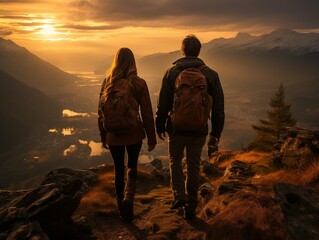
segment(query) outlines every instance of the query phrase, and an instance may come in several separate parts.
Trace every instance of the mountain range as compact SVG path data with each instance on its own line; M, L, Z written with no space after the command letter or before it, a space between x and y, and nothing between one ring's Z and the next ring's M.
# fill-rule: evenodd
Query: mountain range
M30 86L38 89L47 93L63 92L68 91L68 92L72 91L76 80L79 80L76 76L69 74L65 72L53 65L43 60L27 50L27 49L18 45L10 40L6 40L0 37L0 68L15 78Z
M270 33L257 36L246 33L239 33L233 38L219 38L203 44L200 56L206 64L218 72L223 86L225 95L226 123L224 135L231 136L224 145L228 148L238 148L242 143L246 143L252 136L251 124L256 123L260 117L266 117L267 104L271 96L282 82L286 90L287 99L292 105L293 113L299 123L305 127L315 127L319 128L317 119L319 118L319 95L316 91L319 87L319 33L303 33L285 29L277 29ZM85 106L86 111L96 111L96 95L100 88L73 88L78 78L59 69L11 41L0 38L0 69L2 69L15 80L19 80L27 86L38 89L49 95L54 97L62 103L65 109L74 106L81 112ZM159 90L163 73L181 56L180 50L167 53L157 53L137 59L139 75L147 80L154 105L156 104L156 94ZM105 72L105 65L101 71L99 65L94 70L98 72ZM22 92L17 92L11 96L18 96Z
M257 116L261 116L267 106L267 102L270 98L272 93L277 89L280 83L283 83L287 93L287 98L293 105L296 114L301 121L315 123L319 117L319 95L316 90L319 86L319 33L302 33L286 29L278 29L270 33L258 36L254 36L247 33L238 33L236 37L227 39L223 38L215 39L207 43L202 44L202 48L200 56L205 62L209 66L218 72L225 92L226 102L226 108L229 107L232 109L236 106L227 105L235 97L245 101L235 101L235 103L239 103L243 105L235 108L245 108L244 104L254 109L259 108ZM168 53L159 53L146 56L138 60L139 71L146 79L150 76L153 81L152 83L159 85L162 77L167 68L172 66L173 62L182 56L180 51L175 51ZM260 109L261 103L263 107Z
M11 76L7 73L0 69L0 117L1 121L0 128L0 141L1 139L0 151L5 150L27 138L30 132L40 125L46 125L55 120L61 117L62 108L58 103L39 90L28 86Z
M317 65L319 58L319 33L302 33L286 29L277 29L270 33L258 36L254 36L248 33L239 33L233 38L221 38L215 39L207 43L202 44L200 57L210 66L215 69L223 76L241 78L242 74L253 77L258 72L260 76L265 68L272 69L268 74L272 74L279 75L278 70L285 71L285 75L294 72L304 72L306 76L309 73L316 73L314 77L318 77ZM169 68L175 60L182 57L180 51L174 51L169 53L157 53L140 58L138 61L142 73L146 75L160 74L161 77L168 66ZM296 65L300 65L298 69L291 68ZM240 74L236 75L241 70Z
M293 52L300 55L309 52L314 52L319 51L319 47L318 43L319 39L319 33L302 33L287 29L276 29L270 33L258 36L254 36L248 33L237 33L236 37L227 39L223 38L215 39L211 41L204 45L204 48L230 48L237 47L243 49L252 49L269 50L275 48L283 48L288 49Z

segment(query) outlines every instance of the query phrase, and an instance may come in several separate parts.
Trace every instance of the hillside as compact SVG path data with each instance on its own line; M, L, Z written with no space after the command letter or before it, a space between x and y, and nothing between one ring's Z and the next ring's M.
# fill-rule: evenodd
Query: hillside
M1 139L0 152L8 148L26 138L32 129L36 129L40 125L46 125L60 118L62 110L60 105L42 92L34 88L32 88L17 80L5 72L0 69L0 115L1 121L0 130L1 134L0 139Z
M41 59L24 48L19 46L11 41L0 38L0 69L2 69L15 78L18 79L27 85L33 87L37 88L46 93L55 93L56 91L63 92L70 92L75 87L75 82L78 78L59 69L53 65Z
M201 163L201 186L199 190L200 203L197 209L197 217L193 220L183 220L182 211L169 209L172 200L168 169L159 164L159 159L146 164L139 164L137 191L134 205L135 219L132 223L123 223L118 215L115 196L113 166L109 164L105 164L85 170L75 170L63 168L50 171L36 188L28 190L10 191L0 191L0 223L1 239L19 236L24 239L76 239L80 240L133 239L195 239L218 240L284 240L288 239L299 240L309 240L318 239L319 235L318 203L319 199L319 147L318 143L319 132L295 128L287 130L287 135L279 150L272 153L250 152L236 152L228 151L218 152L207 162ZM277 165L281 161L281 168Z

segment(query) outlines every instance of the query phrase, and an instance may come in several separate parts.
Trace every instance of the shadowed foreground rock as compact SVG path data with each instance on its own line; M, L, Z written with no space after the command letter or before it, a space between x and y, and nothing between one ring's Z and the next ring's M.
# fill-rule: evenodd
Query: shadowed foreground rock
M282 183L280 183L275 185L275 192L278 198L286 220L289 240L310 240L319 239L319 191L313 188L305 187Z
M237 192L237 191L247 187L253 189L251 190L256 190L256 187L252 184L250 182L250 178L248 178L254 175L254 174L251 169L251 166L246 163L243 162L238 160L235 160L235 161L229 164L226 169L224 175L224 180L220 185L218 188L218 194L231 193Z
M312 163L318 161L319 157L319 131L315 131L293 127L290 127L285 130L281 139L276 146L272 154L272 164L277 167L282 168L282 167L291 168L301 168L307 166Z
M39 187L28 191L8 194L7 192L0 209L0 239L38 239L42 240L51 239L92 239L90 230L73 221L71 217L78 207L83 194L89 186L95 184L98 179L97 175L93 172L84 170L80 171L64 168L51 171ZM8 202L8 196L13 196L12 200Z

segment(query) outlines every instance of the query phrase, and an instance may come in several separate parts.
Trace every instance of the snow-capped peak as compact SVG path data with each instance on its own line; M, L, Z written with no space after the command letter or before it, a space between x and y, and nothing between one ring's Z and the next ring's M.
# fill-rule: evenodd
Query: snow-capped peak
M301 52L307 50L319 50L319 34L315 33L301 33L287 29L278 29L268 34L264 35L263 35L258 43L258 45L271 49L276 47L287 48L293 51L297 52Z
M251 48L265 49L267 50L275 48L281 48L288 49L293 52L297 54L301 54L307 52L315 51L319 51L319 33L303 33L295 31L288 29L277 29L269 33L259 36L255 36L247 33L243 33L239 32L234 38L222 39L216 39L208 43L209 47L225 47L230 48L234 47L247 48L253 49Z

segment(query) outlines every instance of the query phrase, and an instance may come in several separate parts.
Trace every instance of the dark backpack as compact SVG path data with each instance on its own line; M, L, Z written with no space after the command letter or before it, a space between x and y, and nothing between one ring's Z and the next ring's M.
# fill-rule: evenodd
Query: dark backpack
M137 101L134 96L134 90L133 85L131 79L118 79L114 83L106 85L106 90L107 94L105 103L102 109L103 109L104 125L106 130L117 135L123 135L128 134L134 130L141 122L139 114L139 105Z
M204 128L207 124L212 105L212 97L208 94L207 87L207 82L206 78L201 71L207 65L203 65L197 68L188 68L181 71L177 77L175 83L175 89L173 106L172 110L171 115L172 124L174 129L185 131L198 131Z

